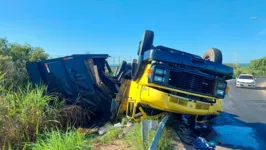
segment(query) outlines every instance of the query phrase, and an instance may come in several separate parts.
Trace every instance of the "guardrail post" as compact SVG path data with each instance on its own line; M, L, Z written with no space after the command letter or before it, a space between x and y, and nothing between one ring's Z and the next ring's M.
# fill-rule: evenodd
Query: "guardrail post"
M142 120L141 123L141 132L143 144L143 146L145 149L147 145L149 140L149 133L150 129L149 120Z
M160 123L159 126L158 130L157 130L152 142L149 148L149 150L156 150L157 146L163 130L167 121L168 121L170 115L169 114L165 116Z

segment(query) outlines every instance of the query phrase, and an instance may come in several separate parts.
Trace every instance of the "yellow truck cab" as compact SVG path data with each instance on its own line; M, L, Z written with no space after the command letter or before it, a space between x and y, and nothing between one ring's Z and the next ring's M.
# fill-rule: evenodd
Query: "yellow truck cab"
M226 79L232 78L233 72L232 68L222 64L222 54L220 50L213 48L207 50L203 57L166 47L162 46L153 46L154 33L151 31L145 31L143 38L139 46L138 55L139 56L138 61L134 60L130 69L130 73L125 73L121 83L120 90L116 97L116 102L120 104L118 111L121 113L126 112L127 117L136 121L144 119L159 117L160 116L167 112L190 115L197 121L208 121L220 114L223 109L223 99L229 89L227 86Z

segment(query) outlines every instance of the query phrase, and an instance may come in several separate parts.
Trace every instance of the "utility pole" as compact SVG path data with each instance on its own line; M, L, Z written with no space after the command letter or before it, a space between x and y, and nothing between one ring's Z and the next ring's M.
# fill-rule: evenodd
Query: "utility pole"
M235 50L235 54L234 59L235 63L235 67L238 68L238 59L237 50Z

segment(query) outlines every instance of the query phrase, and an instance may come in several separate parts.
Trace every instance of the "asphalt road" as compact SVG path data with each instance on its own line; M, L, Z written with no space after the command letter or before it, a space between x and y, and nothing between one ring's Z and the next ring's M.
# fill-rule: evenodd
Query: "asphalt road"
M227 148L234 149L266 149L266 87L266 79L260 78L256 80L257 88L253 89L243 88L236 88L235 84L236 80L229 80L228 83L231 89L227 96L225 97L224 102L224 112L220 116L216 118L215 123L214 129L216 133L215 140L221 142L222 146Z

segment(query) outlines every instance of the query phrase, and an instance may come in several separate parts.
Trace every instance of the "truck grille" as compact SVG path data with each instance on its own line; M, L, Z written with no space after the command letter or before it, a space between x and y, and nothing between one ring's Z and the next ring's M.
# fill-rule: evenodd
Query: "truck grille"
M189 72L177 71L172 71L171 70L168 84L173 87L179 89L184 90L190 92L202 94L211 96L215 95L214 94L215 78L210 78L203 76L195 74Z

